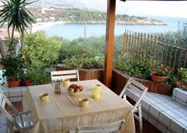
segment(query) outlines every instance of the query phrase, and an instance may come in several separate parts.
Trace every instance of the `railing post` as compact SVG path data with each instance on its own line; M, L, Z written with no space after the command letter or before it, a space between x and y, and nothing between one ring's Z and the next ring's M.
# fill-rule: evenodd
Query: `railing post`
M123 54L127 53L126 52L126 49L128 41L127 32L125 30L124 39L123 50Z

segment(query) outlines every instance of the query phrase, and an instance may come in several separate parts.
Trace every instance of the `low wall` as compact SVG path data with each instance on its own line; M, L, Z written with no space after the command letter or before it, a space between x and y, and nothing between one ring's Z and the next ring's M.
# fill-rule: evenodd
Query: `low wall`
M103 83L104 71L103 69L79 69L79 74L80 80L86 80L97 79Z
M138 79L140 78L133 78L138 81L147 87L148 87L148 91L151 92L157 93L160 94L168 95L172 95L172 93L173 89L171 85L162 85L158 83L148 80ZM113 91L117 93L118 94L120 94L121 91L127 82L130 77L127 75L122 73L121 71L117 70L113 70L112 83L112 85Z

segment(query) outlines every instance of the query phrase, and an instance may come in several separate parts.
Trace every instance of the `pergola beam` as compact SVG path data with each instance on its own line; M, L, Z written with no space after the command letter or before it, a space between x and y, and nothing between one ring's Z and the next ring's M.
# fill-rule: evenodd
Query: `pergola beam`
M116 0L107 0L107 16L106 33L106 42L105 55L105 59L104 76L104 83L107 87L111 88L112 75L113 63L113 57L114 43L114 39L115 23L115 12L116 4Z

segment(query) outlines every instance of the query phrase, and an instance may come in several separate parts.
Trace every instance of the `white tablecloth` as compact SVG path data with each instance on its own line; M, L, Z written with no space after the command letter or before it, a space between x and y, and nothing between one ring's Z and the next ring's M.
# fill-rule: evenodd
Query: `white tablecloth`
M31 132L34 133L65 133L76 128L76 125L98 125L120 120L124 118L125 120L124 131L122 132L129 133L135 133L135 127L133 115L131 107L127 102L123 100L117 95L104 85L97 80L88 80L84 81L73 82L79 85L84 85L84 90L81 95L75 96L68 96L67 90L63 89L61 94L54 94L54 87L50 84L34 86L29 86L24 96L23 101L23 107L24 111L30 110L32 114L35 123L34 127ZM93 99L91 96L91 87L96 84L101 84L101 95L99 99ZM78 107L78 98L85 97L89 99L89 105L86 107ZM38 95L42 93L49 93L49 100L46 102L41 102Z

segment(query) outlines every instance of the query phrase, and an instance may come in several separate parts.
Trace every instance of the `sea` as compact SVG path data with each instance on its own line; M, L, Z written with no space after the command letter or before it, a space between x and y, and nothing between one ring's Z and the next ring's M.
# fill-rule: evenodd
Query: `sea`
M57 36L62 37L69 40L73 40L81 37L84 38L86 38L94 36L94 37L105 36L106 34L106 24L74 24L60 23L62 24L57 24L46 27L42 29L41 30L45 32L48 36ZM186 18L170 17L159 17L151 16L148 18L159 20L163 22L168 25L130 25L116 24L115 27L115 35L123 35L126 30L134 32L145 33L158 33L175 32L183 27L184 24L187 23L187 16Z

